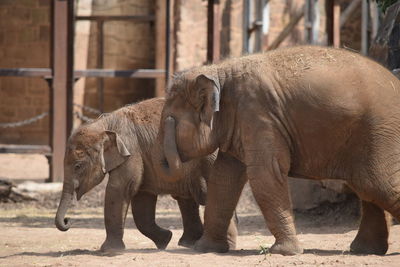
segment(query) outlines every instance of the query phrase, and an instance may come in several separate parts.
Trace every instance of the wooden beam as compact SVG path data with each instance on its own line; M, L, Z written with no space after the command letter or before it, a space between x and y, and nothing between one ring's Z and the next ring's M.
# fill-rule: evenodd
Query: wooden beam
M341 18L340 13L341 12L340 8L340 4L338 0L326 0L325 4L325 8L327 20L326 24L327 40L327 45L333 46L336 47L340 47L340 22Z
M208 0L207 17L207 61L211 63L212 62L218 62L220 59L220 34L221 24L220 9L220 5L219 0Z
M340 4L338 0L334 0L333 13L333 46L337 48L341 47L340 46L340 17L341 9Z
M155 21L155 68L160 69L165 68L166 64L166 52L167 54L166 47L166 8L168 8L166 2L165 0L156 0ZM165 82L165 78L161 77L156 79L155 84L155 96L157 97L164 96L166 83Z
M63 181L63 163L66 140L72 128L72 97L73 75L73 32L74 22L73 24L74 1L53 0L52 4L52 62L53 76L51 98L51 119L50 123L51 127L50 141L53 153L52 154L50 168L50 181Z

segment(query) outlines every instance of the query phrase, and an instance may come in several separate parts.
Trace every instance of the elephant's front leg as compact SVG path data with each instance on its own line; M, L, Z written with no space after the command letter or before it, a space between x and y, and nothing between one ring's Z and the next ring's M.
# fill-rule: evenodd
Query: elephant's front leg
M192 247L198 239L202 236L203 232L203 226L200 218L199 211L199 204L193 199L187 199L178 197L174 197L178 202L178 203L182 217L183 225L183 234L178 243L178 245L186 247Z
M208 187L204 219L204 232L202 238L195 243L194 249L201 252L216 252L223 253L236 246L235 242L236 236L228 239L228 229L241 193L246 180L245 173L245 168L243 164L231 156L220 151L214 165L207 185ZM230 229L235 226L231 225Z
M129 205L130 200L128 196L121 190L120 186L113 185L113 184L110 180L106 188L105 203L105 208L104 213L105 217L106 239L102 245L101 248L102 251L114 251L121 250L125 249L125 245L123 241L124 228L126 216Z
M155 212L157 199L157 195L156 195L141 191L139 191L132 200L132 211L134 219L136 225L138 230L144 235L152 240L156 245L158 249L165 249L170 241L172 236L172 232L168 230L162 228L157 225L155 221Z
M288 178L284 169L276 157L263 156L262 153L254 156L259 163L247 167L247 174L254 197L262 212L267 225L269 229L274 236L276 240L274 244L269 251L273 253L285 255L294 255L304 252L298 241L294 224L294 219L288 185Z

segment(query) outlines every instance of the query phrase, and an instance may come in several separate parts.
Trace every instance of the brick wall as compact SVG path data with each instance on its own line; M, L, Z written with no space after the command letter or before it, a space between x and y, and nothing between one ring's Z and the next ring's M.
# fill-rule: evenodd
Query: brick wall
M0 68L35 67L44 68L49 67L50 31L50 0L0 0ZM0 77L0 122L11 122L29 118L49 110L49 89L45 81L39 78L30 78ZM0 143L23 143L48 144L48 117L40 121L30 125L22 127L10 129L0 129Z
M12 68L27 67L46 68L50 66L50 6L51 0L0 0L0 68ZM154 25L150 23L114 22L108 22L105 26L104 36L105 40L104 68L121 69L154 68ZM29 118L49 110L49 89L45 81L39 78L0 77L0 122L13 122ZM153 96L154 88L154 81L150 79L137 79L107 78L105 82L105 90L104 103L105 111L110 111L130 103ZM86 0L91 3L91 15L141 15L154 14L154 0L128 0ZM47 117L40 121L24 127L5 129L0 129L0 143L33 144L49 144L49 121ZM97 82L94 78L84 80L83 104L93 107L98 108ZM90 31L86 68L96 68L97 57L96 28L93 22ZM76 58L82 54L76 46ZM77 34L76 39L83 38L82 35ZM78 5L81 9L84 5ZM81 24L77 23L77 28Z
M179 71L196 66L202 65L206 63L207 35L207 1L189 0L176 0L174 9L175 15L175 21L174 23L176 39L174 50L175 50L174 61L174 70ZM221 49L220 53L222 58L230 56L240 56L242 53L242 20L243 18L242 7L243 0L220 0L220 18L222 22L220 35L221 41Z
M104 47L105 51L104 56L104 68L115 69L127 69L154 68L155 64L154 51L155 45L154 24L150 23L116 22L105 22L104 35L105 40ZM154 92L154 80L150 79L105 78L104 81L105 86L104 105L105 111L110 111L130 103L153 96ZM93 0L92 15L149 15L155 13L154 0L133 0L129 1L123 0ZM95 78L86 79L85 92L85 104L92 107L98 107L97 83ZM87 64L88 68L96 68L97 57L96 26L92 24L91 29L88 60Z

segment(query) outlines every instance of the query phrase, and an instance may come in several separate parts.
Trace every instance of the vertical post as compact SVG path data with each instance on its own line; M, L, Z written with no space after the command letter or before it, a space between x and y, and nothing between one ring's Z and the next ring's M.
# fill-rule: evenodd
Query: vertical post
M244 0L243 7L243 51L242 51L244 54L249 52L249 30L250 12L250 5L249 1L251 0Z
M332 45L335 47L340 47L340 13L341 13L339 1L335 0L327 0L326 3L326 14L327 20L326 25L327 37L327 43L328 45Z
M167 59L169 51L169 46L166 41L167 37L169 36L169 32L167 30L169 23L167 13L169 13L169 0L156 0L155 21L155 48L155 65L156 69L166 69L165 78L157 78L155 81L155 96L157 97L164 96L164 91L166 83L168 69Z
M211 63L212 62L217 62L220 58L220 27L221 29L220 22L220 9L219 0L208 0L207 19L207 61Z
M307 0L305 6L305 23L306 39L309 44L313 44L315 40L314 39L314 28L315 14L315 10L314 6L315 4L314 0Z
M333 45L334 37L333 15L334 5L334 0L326 0L325 3L326 22L327 43L328 47L329 46Z
M97 68L99 69L103 69L104 67L104 22L101 18L100 20L96 20L97 28ZM98 107L101 112L104 112L104 79L100 76L98 79L97 77L98 97Z
M262 26L262 51L266 51L268 48L269 43L268 42L269 27L270 15L269 1L264 1L262 8L262 21L263 19Z
M367 55L368 53L368 45L369 47L368 40L368 33L369 13L369 7L368 0L362 0L362 12L361 31L361 52L363 55Z
M263 36L263 28L262 30L263 22L263 9L265 4L265 0L256 0L255 7L255 13L256 11L254 24L253 26L255 31L255 37L254 52L259 52L262 50Z
M171 55L171 39L172 34L171 27L171 0L166 0L165 18L166 22L165 35L166 33L165 46L165 71L166 69L165 78L165 83L168 85L170 77L171 67L171 59L170 61Z
M74 1L53 0L52 5L52 62L51 62L53 74L52 90L51 95L51 127L50 132L51 139L52 155L50 169L50 181L63 181L63 161L64 157L66 140L72 128L72 105L73 67L73 44L74 22Z
M334 0L333 11L333 45L334 47L339 48L340 46L340 28L341 28L340 24L341 8L338 0Z

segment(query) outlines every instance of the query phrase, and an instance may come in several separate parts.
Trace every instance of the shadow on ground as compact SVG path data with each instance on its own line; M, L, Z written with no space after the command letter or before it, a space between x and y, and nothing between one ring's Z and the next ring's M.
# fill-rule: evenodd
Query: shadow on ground
M98 250L94 250L78 249L63 251L53 252L23 252L5 256L1 256L0 259L5 259L13 257L29 256L38 257L52 257L57 258L69 256L87 255L103 257L110 257L117 256L129 253L145 254L149 254L161 252L160 250L147 248L148 249L127 249L123 251L116 253L104 253ZM344 255L363 256L367 256L363 254L354 254L349 251L337 250L308 249L304 250L304 254L311 254L319 256L331 256ZM223 256L249 256L260 255L260 251L252 249L246 250L243 249L239 250L234 250L227 253L217 254ZM192 249L182 248L176 248L178 249L165 250L165 252L172 254L196 255L200 254ZM395 256L400 255L400 253L391 253L384 256L386 257ZM266 254L267 257L270 254Z

